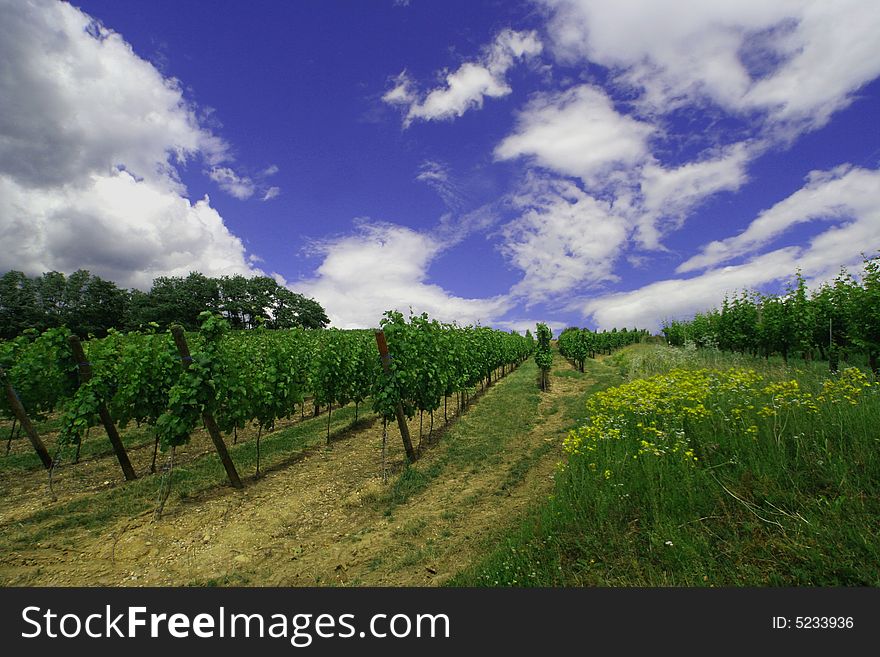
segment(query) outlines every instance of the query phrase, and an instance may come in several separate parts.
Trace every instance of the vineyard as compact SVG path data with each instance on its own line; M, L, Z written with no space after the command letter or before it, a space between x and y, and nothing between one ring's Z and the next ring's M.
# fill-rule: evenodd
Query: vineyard
M353 401L328 413L330 397L322 398L317 417L314 390L296 405L293 417L276 419L276 428L264 427L262 476L257 481L243 476L254 472L259 420L225 435L230 455L246 486L240 493L224 483L225 474L204 428L197 425L186 442L165 449L165 466L147 475L156 425L132 423L120 430L138 479L125 482L97 416L88 439L64 445L54 476L58 501L49 500L41 467L25 439L17 441L1 475L6 494L0 513L3 536L0 547L8 558L1 574L4 582L91 583L150 582L161 584L212 581L219 574L221 583L314 583L340 548L355 540L359 554L366 553L361 540L378 553L367 561L353 559L373 576L393 576L378 560L401 562L400 582L422 582L428 570L405 568L411 535L440 525L457 528L446 540L465 541L504 521L513 503L519 507L548 484L562 435L549 444L542 430L524 437L523 428L534 422L539 401L534 365L516 366L529 354L529 339L484 329L443 326L425 318L390 315L382 327L391 357L386 386L395 386L380 403L369 397L358 409ZM386 432L391 434L398 400L415 445L423 414L424 443L410 467L401 440L387 442L388 482L383 481L380 458ZM452 381L437 367L418 378L411 372L430 340L443 340L456 360ZM379 370L382 366L373 332L320 332L325 340L350 339L372 346L367 356ZM35 421L49 445L74 418L64 410ZM167 459L175 450L174 485L161 521L154 514L167 471ZM185 373L171 335L148 336L167 355L179 382ZM186 334L195 368L208 339L207 335ZM217 340L223 347L258 337L224 331ZM329 566L332 581L354 577L355 567L344 561L345 571ZM503 500L492 494L473 498L479 485L494 489L500 484L506 492ZM299 555L293 563L265 557L269 550ZM96 348L84 343L97 379L100 363ZM448 569L469 546L465 542L449 553ZM308 381L318 380L318 355L314 353ZM533 458L543 475L520 472ZM271 572L241 574L273 561ZM498 369L480 361L487 356L500 358ZM118 400L108 399L108 409L116 420ZM514 355L514 363L503 363L505 347ZM428 392L420 396L404 392L423 387ZM78 446L82 448L80 463L72 463ZM465 513L475 515L472 523L463 522ZM60 353L67 347L65 340L57 340ZM217 405L217 423L225 422Z
M628 345L640 342L648 337L648 331L635 329L629 331L625 328L620 331L614 329L610 332L597 332L573 327L563 331L558 339L558 347L561 354L576 365L580 371L584 372L585 363L588 358L594 358L601 353L609 355L614 351Z
M865 258L863 275L858 279L844 269L833 281L809 290L803 277L798 273L783 295L775 295L744 291L731 298L725 298L721 308L697 314L691 321L670 321L662 328L669 345L682 346L689 342L696 345L768 358L772 355L780 355L787 361L791 355L810 360L817 358L828 360L831 370L837 370L840 361L853 357L865 357L872 371L877 372L880 353L880 258Z
M82 344L64 329L52 329L40 335L29 333L0 346L3 382L8 392L0 411L13 422L8 441L12 440L16 422L25 427L45 467L51 471L59 454L50 457L29 420L60 412L59 453L73 452L77 461L82 441L94 425L103 424L127 480L137 478L116 430L132 423L150 425L155 437L151 472L155 472L156 449L172 450L187 443L195 430L203 425L210 434L232 485L241 488L240 476L227 453L221 432L235 435L249 424L257 425L257 471L259 475L259 437L280 419L303 414L307 397L316 412L326 407L328 441L333 408L355 403L355 419L363 402L372 399L372 409L386 422L399 412L407 418L428 414L432 432L435 412L442 406L448 418L448 399L454 395L459 406L467 404L469 390L486 385L523 361L533 350L530 338L484 328L443 325L422 315L406 319L399 313L389 312L381 323L382 343L391 353L384 368L373 330L230 331L226 320L204 312L199 333L187 337L178 326L167 334L110 332L109 337ZM404 429L403 438L410 462L417 458Z
M784 296L743 295L689 321L666 323L667 346L640 328L597 331L569 326L556 337L544 322L525 335L387 312L376 330L232 328L222 316L206 311L196 331L149 329L81 341L64 328L27 332L0 345L6 454L0 472L5 495L0 510L3 584L288 585L326 584L543 586L600 585L876 585L879 467L876 426L880 426L880 389L875 378L877 261L867 261L862 278L844 276L811 292L799 275Z

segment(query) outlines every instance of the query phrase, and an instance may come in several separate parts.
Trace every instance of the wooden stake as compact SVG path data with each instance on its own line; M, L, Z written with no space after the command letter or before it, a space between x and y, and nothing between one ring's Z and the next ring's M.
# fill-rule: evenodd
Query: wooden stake
M383 483L387 482L386 459L387 430L387 418L383 416L382 450L382 475Z
M159 438L157 434L154 441L154 448L152 456L150 471L152 475L156 472L155 468L156 460L159 443Z
M332 401L328 403L327 427L326 442L328 446L330 443L330 432L332 412Z
M8 438L6 448L5 456L8 456L10 451L11 447L12 440L16 429L17 417L13 417L13 421L11 429Z
M208 412L203 412L202 417L205 427L208 432L233 488L242 489L243 485L223 440L218 426L212 415ZM188 369L192 360L182 327L174 324L171 328L172 336L181 358L184 369Z
M263 426L260 422L258 430L258 435L256 441L256 473L255 478L260 478L260 442Z
M36 430L31 423L21 402L11 384L6 378L4 370L0 368L0 379L3 380L6 393L9 404L19 423L24 429L29 438L31 443L41 460L44 466L47 470L51 470L53 462L47 451Z
M132 466L120 437L104 401L101 401L98 408L98 413L124 474L127 481L138 479ZM92 377L92 371L91 366L87 359L78 336L72 335L68 339L79 369L81 383L87 383Z
M399 401L396 405L395 412L403 443L407 458L410 463L414 462L417 458L411 442L410 435L401 403ZM375 335L381 359L383 370L390 375L390 365L391 357L387 346L387 342L383 331L376 331Z

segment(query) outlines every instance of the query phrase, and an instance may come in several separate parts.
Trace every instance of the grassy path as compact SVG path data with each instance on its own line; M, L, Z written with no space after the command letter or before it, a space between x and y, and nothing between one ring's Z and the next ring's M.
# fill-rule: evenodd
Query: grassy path
M266 475L239 492L218 484L216 457L207 453L176 473L175 492L160 523L151 522L157 483L155 476L125 486L84 492L45 508L29 508L0 519L1 583L5 585L392 585L427 585L444 583L486 552L497 533L550 493L563 437L574 424L589 389L609 385L607 367L588 374L576 373L557 356L551 390L543 395L536 388L536 367L530 362L491 386L464 415L436 434L434 443L416 465L405 469L396 429L389 426L388 443L392 475L385 484L381 477L382 425L371 416L349 429L353 408L333 412L334 439L328 447L321 443L327 420L322 416L264 437L264 457L269 464ZM253 441L237 446L236 461L246 460ZM411 423L411 431L418 436L418 418Z

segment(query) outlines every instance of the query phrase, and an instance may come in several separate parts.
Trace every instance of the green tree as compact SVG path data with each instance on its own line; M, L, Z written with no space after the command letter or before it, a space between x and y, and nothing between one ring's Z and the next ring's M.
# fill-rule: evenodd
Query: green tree
M0 339L11 339L19 335L27 328L44 328L44 319L38 308L37 297L37 291L33 281L20 271L9 271L0 278Z

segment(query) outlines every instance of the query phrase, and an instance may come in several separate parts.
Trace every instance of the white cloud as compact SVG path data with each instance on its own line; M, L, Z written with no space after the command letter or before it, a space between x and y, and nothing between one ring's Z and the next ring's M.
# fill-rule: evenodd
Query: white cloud
M863 226L870 237L873 230L880 233L880 171L844 166L828 172L812 171L804 187L762 213L739 235L705 245L700 252L679 266L677 272L684 273L710 267L759 250L797 224L818 221L834 222L835 226L827 233L825 249L831 249L832 235L839 235L842 230L850 234ZM870 247L871 243L860 242L854 246L858 248ZM845 248L846 258L853 257L853 248Z
M530 304L584 288L598 288L601 284L618 282L614 267L624 254L633 265L644 266L645 257L625 252L632 247L662 251L661 237L670 231L680 228L687 216L708 197L723 191L736 191L747 180L746 165L755 150L744 144L736 144L717 152L714 156L670 169L663 168L653 157L646 156L645 162L617 175L608 175L593 188L588 185L583 189L569 180L543 178L533 174L526 177L511 202L520 215L501 229L501 251L514 266L523 271L523 278L511 291L525 297Z
M95 173L104 174L119 164L142 179L166 184L175 181L173 165L200 152L221 159L227 149L223 141L200 127L192 107L184 99L178 81L165 78L148 62L139 58L119 35L106 30L75 8L66 4L44 1L32 3L5 2L0 30L0 113L0 174L35 187L85 182Z
M195 108L185 101L178 81L165 78L148 62L138 57L124 40L69 4L44 0L26 3L3 0L0 27L0 186L0 237L5 248L0 253L0 269L21 269L32 276L52 269L69 272L82 267L123 285L147 287L154 276L185 274L194 269L209 275L260 272L249 265L242 242L230 233L207 199L189 202L175 166L198 155L211 167L228 158L226 142L200 125Z
M281 192L280 188L276 186L272 186L267 189L261 199L263 201L268 201L273 199L279 196Z
M515 132L503 140L495 149L496 158L504 160L522 157L534 158L535 163L563 174L582 178L588 184L593 183L599 175L606 174L613 169L641 163L649 154L647 140L655 130L652 126L616 112L611 100L601 89L587 85L582 85L559 94L537 96L519 115Z
M850 104L855 91L880 74L880 5L872 0L777 0L768 3L763 0L678 0L660 3L653 0L619 0L611 5L600 0L543 0L553 11L548 28L556 57L568 62L587 60L611 68L618 84L641 92L642 109L651 113L665 113L680 106L707 101L734 113L763 112L773 128L812 129L825 124L832 113Z
M376 326L386 310L394 309L407 313L410 307L417 313L426 312L433 318L443 321L457 321L463 324L480 322L487 325L492 318L501 316L511 304L506 297L475 299L454 296L439 286L427 282L427 270L446 246L429 235L399 225L362 223L356 233L328 241L317 247L324 259L313 278L296 282L296 290L316 299L325 308L333 326L341 328L360 328Z
M408 126L415 120L446 120L461 116L468 110L481 108L485 97L500 98L512 92L506 80L506 73L519 61L541 53L542 45L535 32L518 32L507 29L500 32L478 61L463 63L456 71L445 74L444 85L430 91L422 97L416 90L413 82L405 71L397 76L393 87L382 96L384 102L401 107L405 110L404 125Z
M858 89L880 74L880 5L872 0L842 0L834 3L817 0L801 3L802 11L797 17L798 25L784 37L783 46L788 59L772 74L754 81L743 100L744 106L765 108L776 121L806 122L809 128L825 125L832 113L849 105Z
M253 181L247 176L240 176L231 169L227 167L214 167L209 171L208 175L223 191L240 200L245 200L251 197L255 191L255 186Z
M502 228L502 252L514 266L523 271L524 277L511 289L514 295L526 297L528 304L547 300L578 287L595 286L602 282L618 280L612 272L614 263L627 239L627 227L624 218L614 213L608 203L593 198L569 181L533 179L522 193L513 199L513 205L520 213L519 217Z
M667 228L680 228L688 214L706 199L722 191L736 191L748 180L747 165L755 155L756 147L740 142L702 159L684 164L676 168L665 168L655 160L645 166L641 173L641 187L642 197L639 202L637 222L638 226L638 241L646 248L658 248L661 235L659 224L665 219L669 220Z
M448 166L443 163L431 160L425 160L420 166L416 180L424 183L431 187L436 192L447 207L454 210L460 210L464 204L464 198L456 181L452 178Z
M441 216L438 223L430 233L432 239L445 245L447 249L458 244L475 233L488 231L499 222L502 214L502 202L492 202L478 207L463 214L456 214L449 212Z
M862 0L845 0L839 4L801 0L672 1L624 0L610 4L596 0L542 0L551 9L547 32L555 61L582 67L599 64L609 71L604 87L579 82L561 92L538 94L520 113L514 130L495 147L496 160L524 160L527 166L578 179L589 202L550 202L545 198L503 230L503 252L525 275L514 289L533 302L614 280L614 264L623 256L637 262L644 257L626 251L632 247L662 251L664 237L681 227L704 201L723 192L738 192L749 180L749 163L771 148L784 146L803 131L822 127L834 112L846 107L863 84L880 75L880 5ZM878 215L841 198L858 182L854 180L824 187L825 206L805 207L816 191L809 187L769 214L779 223L848 218L864 218L833 229L814 241L847 260L853 256L841 239L841 234L869 236ZM712 266L771 245L750 242L767 222L761 221L746 235L712 244L681 267L679 273ZM682 143L677 121L696 112L703 124ZM663 153L698 146L695 155L672 166L662 159ZM818 271L830 262L813 246L799 254ZM585 215L582 243L571 233ZM737 132L724 133L729 118ZM784 218L785 212L801 213L798 219ZM589 257L581 251L586 244L595 251ZM686 112L669 119L675 109ZM857 181L877 185L873 179Z
M414 89L414 83L409 77L408 73L404 70L394 78L394 86L390 89L382 96L382 100L387 103L393 105L411 105L416 103L416 93Z
M694 160L675 167L665 167L651 152L649 140L661 132L653 126L618 112L603 90L582 84L561 94L537 96L520 115L515 131L495 148L495 157L501 159L527 157L532 164L566 176L579 178L589 194L610 200L616 216L625 218L628 225L635 228L636 242L645 249L662 249L661 239L668 231L680 228L692 211L708 198L721 192L738 190L748 179L747 164L766 147L761 141L743 142L707 149Z
M568 181L525 185L515 201L525 212L503 230L502 251L525 275L513 290L526 296L531 304L582 287L595 287L601 283L617 281L613 267L633 238L641 248L662 249L661 238L667 231L681 227L687 215L707 198L720 192L737 190L747 180L746 165L759 146L745 142L705 151L697 160L672 168L664 167L650 152L649 141L658 131L654 126L618 112L604 90L581 84L561 94L537 96L520 115L515 132L503 140L494 151L498 159L526 157L534 164L557 173L581 179L583 189ZM542 179L531 176L532 183Z
M411 107L407 115L407 122L417 118L429 120L446 119L462 116L468 109L478 109L482 107L483 97L496 98L508 95L512 91L503 80L499 80L491 71L482 65L466 62L457 71L446 76L446 88L432 90L422 102Z
M768 285L774 282L791 278L799 268L807 279L819 282L833 278L841 266L853 267L861 262L862 254L870 255L880 246L880 171L845 167L826 172L813 172L803 188L759 215L744 232L735 237L708 245L704 250L679 268L680 273L717 265L735 257L754 253L770 244L796 224L812 221L832 221L833 225L810 239L803 245L789 245L752 257L741 264L711 269L691 278L677 278L655 282L633 291L610 294L576 305L585 317L592 316L601 328L636 325L657 330L662 319L685 318L719 305L724 294Z
M149 288L152 280L159 276L184 276L194 270L213 276L262 273L248 262L241 240L230 233L207 198L193 203L181 196L171 193L161 184L137 180L125 171L105 176L93 174L88 184L38 188L25 187L4 176L0 177L0 243L16 247L0 249L0 272L16 268L32 276L51 270L70 272L82 268L126 287Z
M447 183L449 180L449 171L447 166L439 162L431 160L426 160L419 166L419 173L416 178L417 180L428 183Z
M550 321L543 318L539 319L513 319L493 322L492 326L497 329L509 331L513 330L522 335L528 330L534 337L536 334L536 326L539 321L545 324L551 329L553 337L557 337L562 330L569 325L565 323L556 321Z
M735 191L747 180L745 168L751 155L745 143L737 143L725 149L717 156L687 163L676 168L668 169L656 162L646 166L643 172L641 185L644 196L644 206L649 212L671 215L679 215L685 212L697 201L720 191Z
M629 327L645 328L655 331L659 329L662 321L668 319L688 319L696 313L718 306L725 294L732 294L746 288L752 288L793 275L796 267L798 248L789 248L760 256L746 264L712 270L692 279L670 279L658 281L632 291L608 294L580 303L577 307L585 318L592 317L598 328Z

